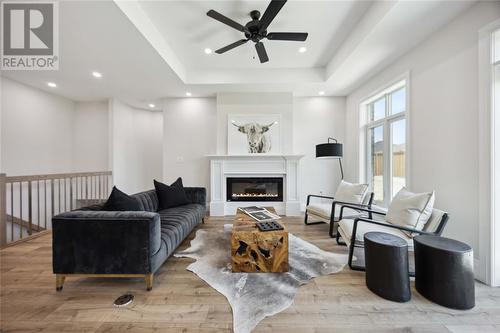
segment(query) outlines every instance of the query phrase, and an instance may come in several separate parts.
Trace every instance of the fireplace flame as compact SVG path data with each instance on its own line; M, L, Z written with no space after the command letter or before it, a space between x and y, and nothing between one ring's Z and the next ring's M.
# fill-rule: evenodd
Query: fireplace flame
M278 194L271 194L267 193L263 194L253 193L234 193L233 192L232 197L278 197Z

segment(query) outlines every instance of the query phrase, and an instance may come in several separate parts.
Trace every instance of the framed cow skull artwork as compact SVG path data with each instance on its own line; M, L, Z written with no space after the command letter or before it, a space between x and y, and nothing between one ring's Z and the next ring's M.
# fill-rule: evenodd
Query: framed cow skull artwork
M261 114L257 115L235 114L228 114L228 125L227 129L228 135L228 155L258 154L281 154L281 116L278 114Z

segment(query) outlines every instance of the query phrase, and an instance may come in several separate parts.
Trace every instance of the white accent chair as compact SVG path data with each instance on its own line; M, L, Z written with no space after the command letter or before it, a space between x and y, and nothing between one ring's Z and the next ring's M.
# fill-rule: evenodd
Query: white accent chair
M396 235L407 241L409 251L413 251L413 237L420 234L441 235L449 218L447 213L441 210L433 208L429 219L422 229L416 229L395 224L390 223L385 220L386 212L376 210L361 208L357 206L341 205L338 226L338 230L336 238L338 244L343 245L345 244L340 242L340 237L349 248L348 266L353 270L364 271L364 266L352 265L353 255L355 248L364 248L364 234L371 231L383 232ZM344 210L353 209L382 217L377 220L371 218L359 217L354 218L345 216Z
M322 223L326 223L330 225L329 232L330 237L334 238L337 236L334 225L340 220L339 218L342 204L347 204L353 207L365 208L370 209L373 201L373 192L366 193L361 204L336 200L332 197L328 196L309 194L307 199L304 224L311 225ZM363 213L356 209L349 209L349 216L358 216ZM312 222L308 220L313 217L316 221ZM312 201L312 197L317 200ZM347 216L347 210L344 215ZM371 215L369 215L370 219Z

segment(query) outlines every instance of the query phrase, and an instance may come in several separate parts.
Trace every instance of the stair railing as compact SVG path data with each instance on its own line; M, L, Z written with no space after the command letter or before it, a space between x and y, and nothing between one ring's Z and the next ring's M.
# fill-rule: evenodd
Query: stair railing
M0 173L0 247L32 236L40 232L51 229L51 220L54 215L88 205L105 201L109 195L112 184L112 171L100 171L98 172L90 172L68 173L21 176L10 176Z

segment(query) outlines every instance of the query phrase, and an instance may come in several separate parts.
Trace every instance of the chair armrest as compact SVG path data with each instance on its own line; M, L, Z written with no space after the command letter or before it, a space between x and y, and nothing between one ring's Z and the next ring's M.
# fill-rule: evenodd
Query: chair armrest
M307 196L307 200L306 205L309 205L310 201L310 199L311 197L327 199L332 200L334 200L334 197L319 195L310 194Z
M141 211L127 211L123 212L105 211L72 211L52 217L53 235L53 273L68 274L143 274L153 273L152 268L151 257L161 248L161 229L160 217L158 213Z
M342 206L349 206L348 208L354 209L358 209L362 208L369 209L370 205L366 204L359 204L348 202L346 202L334 200L334 202L332 203L339 204ZM353 207L357 207L358 208L353 208Z
M333 222L335 215L335 209L336 205L340 205L341 207L341 212L338 220L342 219L343 207L343 206L347 206L347 207L357 211L359 211L363 209L370 209L370 205L368 204L357 204L348 202L338 201L335 200L332 202L331 219ZM356 208L353 207L358 207Z
M206 204L206 188L202 187L185 187L185 192L188 199L190 203L199 204L204 206L205 208Z
M384 216L387 214L384 212L378 211L370 209L368 206L368 208L360 207L364 205L362 205L344 204L341 208L339 220L343 218L343 214L344 208L348 208L369 213L370 219L371 221L371 218L372 214L376 214L379 215ZM365 205L363 206L367 206L369 205Z
M405 227L388 223L364 218L357 218L355 219L354 220L353 231L353 235L351 236L355 237L356 233L357 225L360 222L374 224L378 225L395 229L402 230L410 232L415 233L430 235L434 235L434 233L429 232L412 228ZM354 239L356 238L351 238Z

